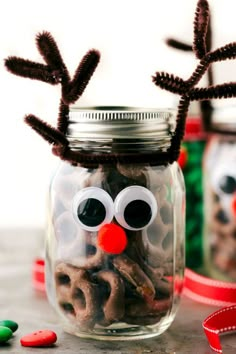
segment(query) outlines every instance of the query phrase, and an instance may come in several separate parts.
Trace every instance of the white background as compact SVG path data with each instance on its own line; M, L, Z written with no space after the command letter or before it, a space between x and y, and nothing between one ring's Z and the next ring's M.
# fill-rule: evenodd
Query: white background
M45 0L37 1L24 0L18 1L5 1L0 14L0 87L1 97L0 180L0 228L17 227L41 227L45 226L46 210L46 194L51 174L59 161L52 155L49 145L40 138L23 123L24 114L32 113L52 124L56 122L60 92L60 88L39 82L13 76L4 69L4 59L11 54L41 62L43 62L35 46L35 35L44 30L50 31L56 40L68 69L72 75L79 61L89 48L98 48L102 55L101 62L97 70L78 105L103 105L160 106L172 106L176 104L178 97L166 93L155 87L150 78L156 71L164 70L186 78L190 75L197 62L192 55L173 51L165 46L163 39L170 36L192 43L192 26L196 0L145 0L141 1L123 0L78 0L56 1ZM230 41L236 40L236 25L235 20L236 0L211 0L214 38L213 47L220 46ZM221 63L214 66L215 79L217 83L236 80L236 61Z

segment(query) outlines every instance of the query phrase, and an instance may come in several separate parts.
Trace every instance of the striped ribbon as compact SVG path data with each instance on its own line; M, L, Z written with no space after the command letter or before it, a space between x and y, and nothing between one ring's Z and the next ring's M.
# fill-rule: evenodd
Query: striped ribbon
M228 282L220 281L201 275L187 268L185 268L185 274L183 294L189 298L195 301L210 305L223 307L219 310L212 313L203 321L202 325L211 349L218 353L222 353L222 349L220 341L220 334L222 333L234 331L236 328L236 284Z

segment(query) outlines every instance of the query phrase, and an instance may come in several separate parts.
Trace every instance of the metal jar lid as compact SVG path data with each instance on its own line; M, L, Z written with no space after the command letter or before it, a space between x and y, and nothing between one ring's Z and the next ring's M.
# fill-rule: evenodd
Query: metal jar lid
M96 139L100 140L113 139L129 139L144 140L149 139L153 140L160 139L164 139L170 141L171 137L175 130L176 124L176 111L173 109L160 109L121 107L98 107L84 108L73 106L70 108L69 121L67 132L68 139L91 140Z

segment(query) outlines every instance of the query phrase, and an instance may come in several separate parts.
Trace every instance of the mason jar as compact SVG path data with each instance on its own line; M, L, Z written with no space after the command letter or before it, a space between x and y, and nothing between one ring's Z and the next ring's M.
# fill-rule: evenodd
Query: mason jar
M138 339L152 337L160 334L167 329L174 319L179 302L183 282L185 250L184 245L185 221L185 190L182 172L177 163L169 163L162 158L169 147L176 127L176 112L170 109L166 110L108 107L84 109L74 107L70 110L67 137L73 150L82 152L90 157L87 163L74 165L67 162L61 162L51 183L49 197L49 225L47 239L46 264L46 284L48 297L58 314L65 331L83 337L108 340Z
M203 167L204 171L204 190L205 208L204 213L205 217L204 236L204 243L205 263L206 269L209 275L220 280L236 281L236 118L236 110L229 107L228 109L225 108L217 109L212 119L212 128L216 132L211 134L205 150Z

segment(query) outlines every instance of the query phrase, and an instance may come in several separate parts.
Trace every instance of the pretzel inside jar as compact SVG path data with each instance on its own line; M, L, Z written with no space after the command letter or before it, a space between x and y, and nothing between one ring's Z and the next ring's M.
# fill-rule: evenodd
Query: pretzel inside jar
M160 218L156 199L151 191L147 187L148 182L153 184L151 175L156 173L147 166L142 166L135 175L133 167L119 165L119 168L105 166L100 169L90 170L90 177L86 177L83 183L86 187L79 190L71 201L74 220L77 229L75 238L65 249L68 258L63 258L63 250L60 254L62 262L66 260L72 265L70 278L76 283L76 275L80 269L87 270L92 277L91 284L97 284L98 294L94 294L93 302L99 304L97 311L93 311L94 315L93 321L88 324L91 330L91 323L101 325L106 327L118 321L133 324L150 324L160 320L164 316L171 306L171 283L165 273L165 264L169 261L162 245L163 238L160 233L160 244L154 247L147 237L154 238L152 229L148 230L148 226L152 225L154 221ZM80 249L77 256L75 256L76 241L84 235L84 254ZM162 180L159 180L153 188L158 191L164 189ZM61 302L61 292L65 292L62 287L57 287L57 293L58 301ZM66 308L60 307L66 317L72 316ZM151 260L155 253L159 262L152 264ZM136 209L140 205L144 207L139 215ZM61 216L57 216L55 224L62 219ZM162 304L164 299L165 306L159 307L155 304ZM55 194L59 196L59 191L55 190ZM73 303L72 296L68 303ZM71 249L71 257L67 251ZM93 186L95 180L97 187Z

